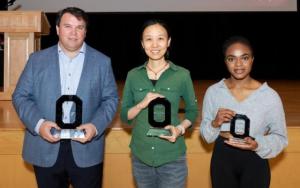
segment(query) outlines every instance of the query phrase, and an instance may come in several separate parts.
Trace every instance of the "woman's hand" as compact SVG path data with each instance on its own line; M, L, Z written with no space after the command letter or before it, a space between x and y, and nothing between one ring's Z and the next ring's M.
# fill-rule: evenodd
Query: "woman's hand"
M181 134L181 130L172 125L169 125L164 128L168 130L171 132L171 136L161 135L159 136L160 138L168 140L170 142L174 142L172 143L176 142L176 140Z
M229 109L219 108L215 118L212 122L212 126L216 128L220 127L224 122L228 122L235 116L235 112Z
M147 107L151 101L157 98L164 98L164 96L158 93L149 92L148 94L147 92L147 94L141 102L137 104L137 108L139 108L143 109Z
M143 100L136 105L134 106L129 110L127 116L129 121L130 120L131 120L135 118L140 112L142 110L147 107L148 107L149 103L153 100L159 97L162 98L164 98L164 96L160 94L151 92L150 92L148 93L147 93Z
M234 147L245 150L250 150L254 151L258 146L257 142L252 138L250 137L246 137L242 140L245 142L240 142L235 140L232 136L232 138L227 139L229 140L224 141L225 143Z

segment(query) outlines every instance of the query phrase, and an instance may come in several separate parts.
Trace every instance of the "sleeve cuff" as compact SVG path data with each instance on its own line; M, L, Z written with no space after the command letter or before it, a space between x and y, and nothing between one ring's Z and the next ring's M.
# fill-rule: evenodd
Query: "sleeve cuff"
M39 131L42 124L43 123L45 122L45 119L40 119L36 125L34 129L34 130L39 136Z

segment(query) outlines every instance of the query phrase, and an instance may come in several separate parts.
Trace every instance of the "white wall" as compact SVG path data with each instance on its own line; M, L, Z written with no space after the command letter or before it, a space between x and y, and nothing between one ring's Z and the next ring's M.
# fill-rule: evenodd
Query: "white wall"
M76 6L81 8L88 12L163 12L182 11L186 12L197 11L297 11L297 0L17 0L14 6L21 5L21 8L18 10L42 10L46 12L56 12L61 9L68 6Z

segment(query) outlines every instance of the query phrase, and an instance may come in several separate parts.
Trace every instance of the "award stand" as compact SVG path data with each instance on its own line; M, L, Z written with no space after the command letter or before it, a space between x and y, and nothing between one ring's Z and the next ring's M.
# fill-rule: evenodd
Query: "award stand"
M242 140L246 137L249 137L250 123L250 119L245 115L240 114L236 114L233 118L230 123L230 132L233 137L233 140L240 143L244 143L246 141Z
M169 130L163 128L166 126L171 124L171 105L169 101L165 98L156 98L149 103L148 108L148 120L150 125L152 126L147 133L147 136L156 136L165 135L170 136L171 134Z
M78 97L75 95L63 95L57 100L56 105L56 121L57 125L62 129L60 130L52 129L52 134L56 137L63 139L80 138L84 138L84 131L80 130L76 130L76 126L77 127L82 124L82 100ZM71 123L65 123L63 120L63 104L66 102L74 102L76 111L75 116L75 121Z

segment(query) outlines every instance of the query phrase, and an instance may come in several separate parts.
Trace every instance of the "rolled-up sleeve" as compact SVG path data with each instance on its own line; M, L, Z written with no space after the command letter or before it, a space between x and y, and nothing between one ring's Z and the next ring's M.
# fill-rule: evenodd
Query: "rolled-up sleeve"
M124 87L123 92L123 94L121 104L121 111L120 113L121 119L124 123L131 124L132 120L128 120L128 112L130 108L134 105L133 96L133 95L130 84L131 83L130 74L131 73L128 73Z
M199 110L198 109L198 105L197 98L196 98L194 89L192 80L191 79L190 74L188 74L185 79L183 93L183 97L185 104L185 118L192 122L193 123L196 119L198 115Z

